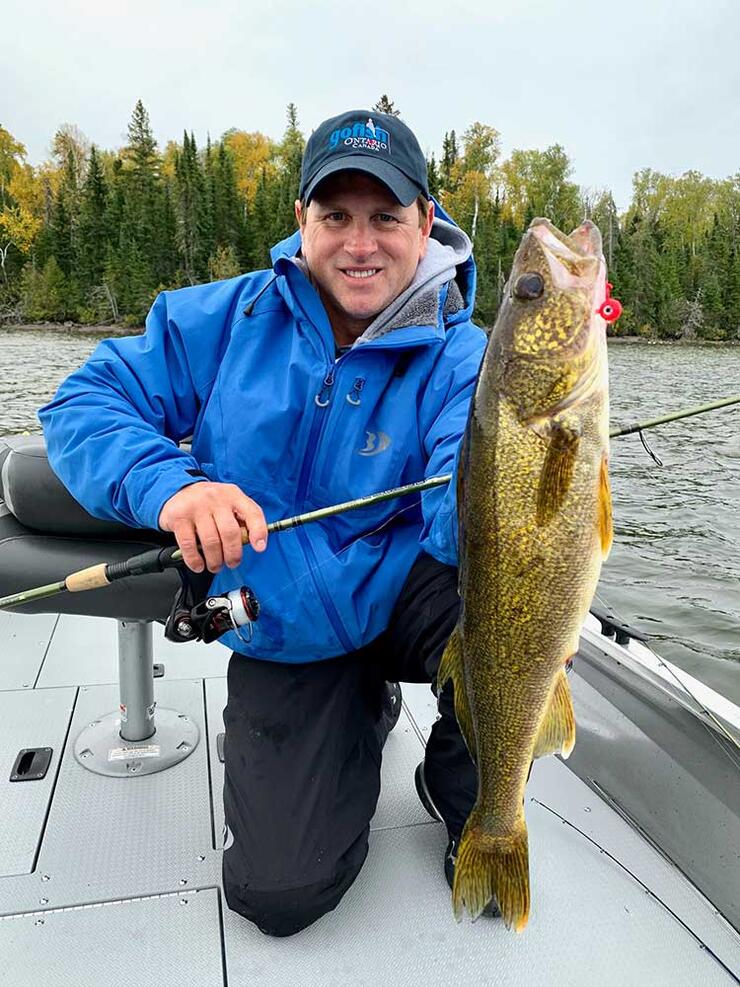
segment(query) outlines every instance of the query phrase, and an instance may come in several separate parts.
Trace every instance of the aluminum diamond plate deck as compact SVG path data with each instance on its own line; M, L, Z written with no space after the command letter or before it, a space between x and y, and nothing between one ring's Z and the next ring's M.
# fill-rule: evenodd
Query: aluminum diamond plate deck
M44 984L54 987L99 987L123 981L139 985L187 985L191 987L225 987L221 945L219 892L214 890L107 903L0 919L0 987L21 987Z
M655 987L721 987L735 982L668 913L622 870L544 809L530 813L534 899L531 921L525 933L517 936L492 919L455 923L440 863L446 839L441 825L385 830L371 836L371 851L365 868L336 911L289 940L268 939L230 913L225 916L226 965L235 983L282 987L289 984L319 984L323 987L375 987L379 984L448 987L454 984L518 987L522 985L584 987L626 984Z
M404 712L384 751L383 784L366 866L338 908L302 933L287 939L270 939L227 908L220 888L222 767L215 752L226 696L226 648L165 645L156 627L154 657L167 665L166 677L155 681L156 702L193 718L201 730L201 742L189 757L167 772L122 779L94 775L78 765L71 753L77 732L94 717L117 708L115 684L117 669L115 623L74 616L48 622L15 615L1 626L0 655L13 640L12 668L0 670L0 697L14 712L0 738L4 757L54 731L55 758L49 773L52 785L29 792L31 800L51 799L33 872L0 878L0 986L35 987L40 983L94 987L122 979L159 987L187 983L188 987L376 985L566 985L576 987L636 984L715 987L738 982L729 971L740 971L740 940L678 871L561 762L553 757L537 764L526 796L532 853L533 912L528 930L519 937L494 920L455 923L441 866L446 834L418 805L412 775L436 712L428 686L404 685ZM0 810L7 830L23 825L22 813L8 797L7 781L0 776ZM46 705L58 711L53 718L25 715ZM66 742L58 738L67 710L72 720ZM23 669L23 649L27 648L28 674Z

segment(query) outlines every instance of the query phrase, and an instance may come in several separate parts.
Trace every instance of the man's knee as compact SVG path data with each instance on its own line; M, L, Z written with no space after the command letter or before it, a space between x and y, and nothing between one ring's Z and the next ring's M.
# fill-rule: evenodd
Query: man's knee
M289 936L305 929L334 905L323 907L324 903L321 895L317 895L315 886L273 891L258 891L242 886L230 886L226 880L224 886L225 897L229 908L256 925L263 934L280 937Z
M368 828L340 860L335 875L327 879L296 887L274 888L266 890L253 888L247 883L239 883L230 872L226 853L223 864L223 888L228 907L256 925L264 934L279 937L290 936L305 929L322 916L336 907L359 873L368 851Z

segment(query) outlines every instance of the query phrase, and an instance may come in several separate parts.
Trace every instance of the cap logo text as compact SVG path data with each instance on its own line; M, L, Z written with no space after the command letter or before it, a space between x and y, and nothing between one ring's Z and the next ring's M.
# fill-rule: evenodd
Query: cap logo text
M390 152L390 135L386 130L377 126L370 117L366 122L358 121L341 129L334 130L329 137L330 148L335 148L342 144L347 147L358 148L375 151L386 150Z

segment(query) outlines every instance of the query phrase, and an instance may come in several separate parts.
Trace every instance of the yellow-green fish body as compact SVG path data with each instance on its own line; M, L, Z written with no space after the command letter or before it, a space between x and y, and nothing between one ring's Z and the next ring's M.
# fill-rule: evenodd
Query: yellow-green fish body
M458 917L465 906L475 918L494 896L507 924L523 930L529 914L528 848L523 808L524 789L532 757L558 750L569 755L575 740L573 711L563 665L577 650L579 632L595 590L601 564L611 544L611 510L608 483L608 396L605 323L597 312L607 293L599 230L587 222L567 238L545 220L533 220L517 253L502 305L481 365L458 470L458 497L461 613L440 665L438 684L453 678L457 718L478 768L478 798L461 836L452 899Z

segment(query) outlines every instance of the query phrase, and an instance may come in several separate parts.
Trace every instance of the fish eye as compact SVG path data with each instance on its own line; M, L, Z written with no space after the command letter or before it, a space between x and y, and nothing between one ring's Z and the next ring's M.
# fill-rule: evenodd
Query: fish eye
M535 272L522 274L518 279L514 288L514 293L516 297L522 300L532 300L540 297L543 293L545 285L544 280L540 274Z

